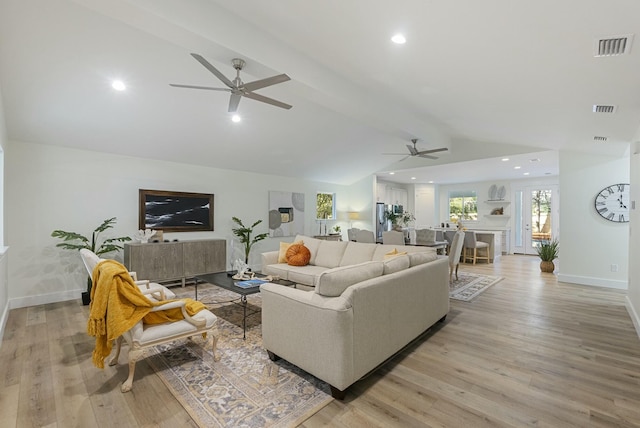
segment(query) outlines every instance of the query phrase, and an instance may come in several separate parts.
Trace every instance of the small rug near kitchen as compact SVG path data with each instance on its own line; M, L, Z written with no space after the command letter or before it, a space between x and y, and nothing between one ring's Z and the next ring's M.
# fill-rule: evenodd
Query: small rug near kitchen
M502 277L490 276L474 273L466 273L458 272L458 280L455 280L455 273L454 276L454 281L449 286L449 294L451 299L466 301L470 301L493 285L504 279Z
M221 358L219 362L214 362L209 339L208 344L200 337L158 346L148 351L147 361L200 427L285 427L298 425L332 401L329 385L283 360L272 362L262 347L260 315L259 311L247 319L247 340L242 340L242 308L232 303L208 305L218 317L218 354ZM199 300L210 302L230 301L234 297L233 293L208 285L199 285L198 294ZM260 294L248 296L249 303L248 312L260 309ZM193 297L193 290L173 288L178 297Z

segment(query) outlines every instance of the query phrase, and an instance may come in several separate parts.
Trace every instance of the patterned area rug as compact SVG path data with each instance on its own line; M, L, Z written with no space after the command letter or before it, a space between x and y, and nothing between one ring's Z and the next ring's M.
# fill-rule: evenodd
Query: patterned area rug
M242 307L230 302L236 294L214 286L199 285L198 296L218 317L218 342L217 351L221 359L216 363L213 358L210 339L207 344L202 338L184 339L181 346L177 343L158 346L148 352L148 361L159 376L200 427L286 427L298 425L332 401L329 385L283 360L272 362L262 347L260 315L259 311L261 300L259 294L248 296L249 303L247 313L258 311L247 319L246 341L242 337ZM172 289L181 297L193 297L193 291L190 287L185 289ZM213 304L208 302L225 302Z
M458 273L458 280L455 280L455 273L454 276L454 280L449 287L449 294L451 299L466 301L470 301L493 285L504 279L501 277L493 276L489 276L473 273Z

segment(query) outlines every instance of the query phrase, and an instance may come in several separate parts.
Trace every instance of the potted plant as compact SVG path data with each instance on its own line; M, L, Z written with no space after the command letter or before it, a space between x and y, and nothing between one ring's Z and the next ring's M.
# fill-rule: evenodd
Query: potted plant
M85 248L90 250L98 256L123 249L123 246L118 243L132 240L129 236L114 238L107 238L98 245L98 239L100 234L108 229L113 228L116 222L116 217L102 221L104 222L94 230L90 239L82 235L75 232L69 232L61 230L54 230L50 236L64 240L55 246L66 249L73 250L80 250ZM90 295L92 284L92 279L88 275L87 282L87 291L82 293L82 300L84 305L88 305L90 301Z
M559 243L557 239L553 239L552 241L543 241L537 248L536 246L537 253L541 260L540 267L541 271L551 273L554 271L555 267L553 260L558 257L559 249Z
M390 221L392 225L392 229L396 229L400 228L401 230L401 227L399 223L401 221L402 215L402 214L395 213L390 209L386 209L385 212L385 218Z
M268 236L268 233L264 233L256 235L252 238L251 235L255 227L263 221L259 220L255 222L249 227L245 226L241 220L236 217L232 217L232 219L239 227L232 229L233 233L239 238L240 242L244 245L245 255L245 263L248 264L250 251L252 246L256 243L264 239Z
M334 232L337 234L341 233L341 226L337 225L333 227Z

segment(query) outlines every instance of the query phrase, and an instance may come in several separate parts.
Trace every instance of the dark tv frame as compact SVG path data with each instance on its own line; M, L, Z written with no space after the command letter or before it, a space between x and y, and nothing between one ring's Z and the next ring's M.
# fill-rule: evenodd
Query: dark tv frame
M197 193L187 192L161 191L157 190L139 189L139 223L138 228L142 230L149 228L155 230L161 230L167 232L211 231L214 231L214 194ZM179 198L183 200L196 202L203 199L207 201L209 206L208 219L208 224L196 225L186 223L177 225L159 226L146 227L147 203L149 197L159 197L166 197ZM175 212L167 211L167 214L175 214Z

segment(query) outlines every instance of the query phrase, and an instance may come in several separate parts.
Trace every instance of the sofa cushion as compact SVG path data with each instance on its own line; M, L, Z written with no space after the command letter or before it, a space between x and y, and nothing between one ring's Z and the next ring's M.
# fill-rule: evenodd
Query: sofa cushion
M315 265L330 268L338 267L346 249L348 242L338 241L326 241L322 240L319 245L315 260Z
M383 261L383 274L385 275L394 273L403 270L408 269L410 266L409 256L405 254L406 255L398 255L387 259Z
M320 274L316 287L315 292L323 296L330 297L335 297L339 296L351 285L373 278L383 275L383 266L381 262L373 262L369 261L361 264L339 267L327 270Z
M373 255L376 248L376 244L364 243L353 242L349 242L346 248L342 258L340 262L340 266L345 266L357 264L372 260Z
M278 263L287 263L287 261L286 254L288 249L293 245L299 244L303 244L302 240L298 241L296 241L292 243L280 242L280 247L278 257Z
M311 265L307 265L302 267L294 266L288 266L288 275L287 279L298 284L303 284L308 286L315 287L317 284L319 276L325 271L329 270L329 268Z
M294 266L304 266L308 264L310 259L310 252L308 248L302 244L296 244L290 246L286 253L287 264Z
M408 255L410 263L410 267L434 261L438 258L436 252L416 252L410 253Z
M311 255L310 259L309 264L313 265L317 264L316 261L316 257L320 243L324 241L318 239L302 235L297 235L294 241L303 241L304 245L309 249Z

